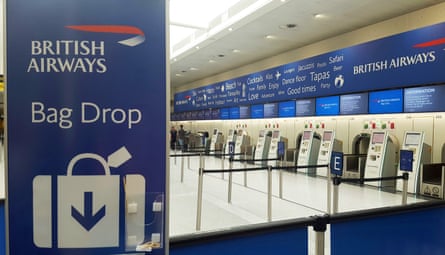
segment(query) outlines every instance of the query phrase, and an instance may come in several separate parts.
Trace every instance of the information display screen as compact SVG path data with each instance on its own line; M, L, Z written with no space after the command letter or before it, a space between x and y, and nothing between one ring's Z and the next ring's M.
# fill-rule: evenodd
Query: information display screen
M317 98L316 101L316 115L318 116L337 115L339 114L339 96L330 96L332 97L327 97Z
M240 119L240 108L238 107L231 107L229 111L229 118L232 119Z
M239 118L242 119L246 119L250 118L250 106L240 106L239 109L239 114L240 112Z
M252 105L251 108L251 118L255 119L258 118L263 118L264 116L264 108L262 104L258 104L260 105Z
M445 85L439 85L435 86L422 87L410 88L406 88L404 91L404 112L438 112L445 111L445 103L443 102L445 93Z
M313 98L311 99L307 99L297 100L295 101L296 107L296 116L311 116L315 115L315 99Z
M221 113L220 114L220 109L218 108L216 109L212 109L211 112L211 117L213 120L220 119Z
M340 114L344 115L361 114L367 114L368 112L368 93L356 93L358 94L341 95L340 98Z
M372 92L369 93L369 113L373 114L394 113L399 113L403 111L403 93L402 89L395 89L397 90L392 90Z
M220 119L230 119L230 109L228 108L224 108L220 109Z
M296 115L296 103L293 99L292 101L288 101L282 102L279 103L278 112L279 117L295 117Z
M264 104L264 118L273 118L278 117L278 103L268 103Z

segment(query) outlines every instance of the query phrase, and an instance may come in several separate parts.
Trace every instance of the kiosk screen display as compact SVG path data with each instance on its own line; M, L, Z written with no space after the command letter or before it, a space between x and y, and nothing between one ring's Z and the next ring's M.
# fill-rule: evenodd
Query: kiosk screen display
M330 131L325 131L323 134L322 141L331 141L332 137L332 132Z
M310 131L305 131L304 130L302 139L305 140L309 140L311 138L312 132Z
M406 133L405 140L405 145L419 145L420 143L420 139L421 137L419 133Z
M398 89L396 90L381 91L373 92L369 92L369 113L373 114L394 113L399 113L403 111L403 106L402 89Z
M373 133L372 138L372 144L383 144L384 140L384 138L385 134L381 132L375 132L377 133Z
M274 132L273 130L272 138L274 139L279 138L279 132L280 131L276 130Z
M263 130L261 130L259 134L259 136L260 138L265 136L265 131Z
M441 185L442 180L443 168L443 164L425 164L422 172L423 182L430 184L437 185Z
M327 97L317 98L316 101L316 115L319 116L334 115L338 115L339 113L339 96L330 96L332 97Z

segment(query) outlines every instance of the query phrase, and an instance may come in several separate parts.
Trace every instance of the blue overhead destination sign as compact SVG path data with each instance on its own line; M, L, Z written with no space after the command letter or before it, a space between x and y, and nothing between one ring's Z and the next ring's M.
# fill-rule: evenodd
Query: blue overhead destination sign
M442 70L445 63L444 39L445 33L445 22L427 27L418 29L338 50L236 78L199 88L176 93L174 100L175 112L190 111L206 108L216 108L284 101L291 99L311 98L393 88L419 86L417 85L440 83L445 81L445 74Z
M166 206L166 108L167 104L166 77L166 2L161 0L41 0L37 1L15 0L6 4L7 80L7 195L7 248L10 255L37 254L51 255L122 254L145 252L152 254L167 254L168 248Z

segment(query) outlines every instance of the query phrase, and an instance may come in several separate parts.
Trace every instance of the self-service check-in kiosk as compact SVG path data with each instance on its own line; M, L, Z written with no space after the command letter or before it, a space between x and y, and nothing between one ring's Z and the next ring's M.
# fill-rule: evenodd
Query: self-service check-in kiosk
M271 135L265 130L260 130L259 135L255 149L254 159L256 160L260 160L267 159L271 140ZM267 165L267 161L255 161L256 164L265 165L263 166Z
M322 136L321 143L318 155L317 165L325 165L330 163L332 151L340 152L344 151L342 149L343 144L342 141L335 139L335 132L331 130L324 130ZM318 168L317 171L317 175L323 176L327 177L327 168Z
M222 148L221 149L223 142L224 138L221 132L218 131L218 129L213 129L213 131L210 144L210 151L213 152L216 150L221 150Z
M420 181L420 194L423 195L432 197L437 198L444 199L444 195L445 173L445 163L436 163L432 164L423 164L421 168Z
M351 155L345 156L344 161L344 166L343 177L348 178L364 178L364 175L366 163L367 153L369 149L370 139L371 135L368 133L360 133L354 137L352 144Z
M242 130L238 130L237 134L236 135L235 152L235 158L238 159L245 158L240 156L240 154L246 152L244 151L250 144L250 137L247 132L248 131Z
M431 146L425 143L424 142L424 132L410 131L406 131L404 136L404 140L401 149L404 150L409 150L413 152L412 170L409 174L408 185L408 193L418 194L420 189L420 169L422 164L429 163L431 162ZM402 181L397 181L397 190L403 190L403 185ZM399 166L399 174L397 175L402 175L402 172Z
M385 131L373 131L371 135L371 142L369 146L366 163L365 172L365 178L376 178L396 176L399 161L398 157L399 149L399 145L396 137L391 135ZM383 190L388 191L395 191L396 185L396 180L387 180L385 181L368 182L370 183L368 184L379 187Z
M316 165L317 163L318 156L320 145L320 136L312 130L305 130L302 137L300 147L299 153L298 155L297 166L303 166ZM316 176L316 167L311 167L309 168L302 168L298 170L306 173L311 176Z
M284 144L284 151L286 151L288 146L288 139L284 137L280 136L280 131L278 130L274 130L273 132L272 130L272 135L268 152L268 157L266 158L273 159L277 159L278 157L278 144L279 142L283 142ZM270 164L273 162L269 161L268 164Z
M230 142L234 142L236 145L237 134L236 136L236 131L232 129L230 129L228 133L228 134L225 145L225 151L224 149L225 153L224 154L228 155L229 153L229 144Z

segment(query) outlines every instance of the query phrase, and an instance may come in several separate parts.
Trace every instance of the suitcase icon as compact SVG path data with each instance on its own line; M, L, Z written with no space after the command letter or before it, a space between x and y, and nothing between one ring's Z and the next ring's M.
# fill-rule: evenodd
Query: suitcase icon
M53 200L52 175L40 175L35 177L33 181L33 229L34 243L37 247L46 248L53 247L52 223L57 223L57 248L80 248L119 247L119 231L120 185L120 175L111 175L110 167L106 160L98 154L90 153L81 153L72 158L67 167L67 175L57 176L57 199ZM74 175L74 168L76 163L84 159L94 159L100 163L104 171L104 175ZM141 184L139 190L145 194L145 181L141 182L143 176L135 175ZM57 205L57 221L53 220L52 213L55 201ZM129 153L125 161L130 159Z

